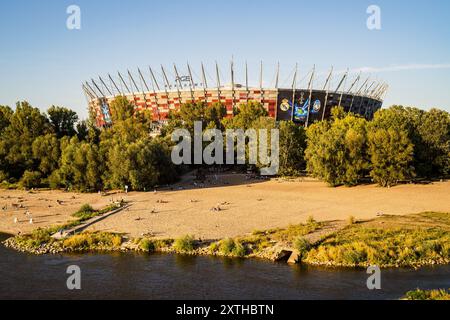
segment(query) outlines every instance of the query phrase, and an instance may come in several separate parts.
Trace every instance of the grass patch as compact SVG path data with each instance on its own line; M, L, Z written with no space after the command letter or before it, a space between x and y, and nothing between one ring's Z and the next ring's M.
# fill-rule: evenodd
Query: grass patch
M410 291L405 295L404 300L446 300L446 301L450 300L450 289L448 290L443 289L437 290L424 290L416 289L418 290Z
M360 224L350 226L326 238L317 246L308 252L304 261L311 264L336 266L365 267L372 265L377 265L381 267L419 267L423 265L438 264L446 264L450 262L450 215L443 213L424 213L424 214L396 217L387 217Z
M307 254L311 247L311 243L306 239L302 237L300 237L296 239L294 245L295 249L299 251L299 254L301 258L305 256Z
M112 250L119 249L122 243L122 238L120 235L108 233L101 232L95 233L85 232L68 238L63 241L63 247L72 251L82 251L105 250L103 249Z
M192 252L195 248L195 241L193 237L194 236L187 235L183 237L175 240L173 244L173 248L174 248L176 252L183 253L187 253Z
M141 249L142 250L149 253L153 253L156 249L156 247L154 241L147 239L141 239L139 243L139 246Z

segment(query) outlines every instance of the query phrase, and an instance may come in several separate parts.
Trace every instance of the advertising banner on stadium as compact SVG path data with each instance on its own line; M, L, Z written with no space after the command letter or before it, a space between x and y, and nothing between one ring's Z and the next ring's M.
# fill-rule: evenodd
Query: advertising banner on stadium
M321 119L325 101L326 93L321 91L313 91L310 98L310 92L306 90L302 90L296 91L293 102L293 90L287 90L285 91L280 91L278 97L278 105L277 120L285 120L287 121L292 120L297 123L305 123L307 119L309 109L309 120L313 122L318 119Z

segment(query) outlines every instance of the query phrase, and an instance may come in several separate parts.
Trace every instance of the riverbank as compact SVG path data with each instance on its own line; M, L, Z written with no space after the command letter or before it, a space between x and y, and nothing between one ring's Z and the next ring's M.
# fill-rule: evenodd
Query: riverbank
M153 253L175 253L179 254L241 258L257 258L275 261L282 260L316 266L357 268L377 265L383 268L394 268L407 267L418 268L431 265L444 265L450 263L450 213L428 212L426 213L402 216L386 216L367 221L358 221L351 219L345 222L319 222L310 217L306 223L294 225L288 227L263 231L254 231L251 235L207 241L191 236L186 236L175 239L159 239L152 237L131 238L123 234L99 232L86 232L63 239L55 239L51 237L52 230L39 229L31 234L13 237L4 242L5 246L19 251L37 254L51 254L67 252L75 253L92 252L124 252L131 251Z

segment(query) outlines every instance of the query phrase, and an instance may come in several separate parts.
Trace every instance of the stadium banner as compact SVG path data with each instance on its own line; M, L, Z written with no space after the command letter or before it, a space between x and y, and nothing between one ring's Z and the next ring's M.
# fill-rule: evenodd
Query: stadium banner
M326 92L322 91L313 91L310 98L310 92L307 90L299 90L295 92L294 102L293 100L293 90L280 90L278 98L277 120L283 120L288 121L293 120L294 122L302 124L306 122L308 115L308 109L310 113L309 118L310 122L313 122L322 118L323 109L325 104Z

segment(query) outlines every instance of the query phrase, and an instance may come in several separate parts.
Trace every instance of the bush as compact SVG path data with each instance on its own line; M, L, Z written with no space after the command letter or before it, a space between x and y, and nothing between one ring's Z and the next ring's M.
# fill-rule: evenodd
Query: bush
M375 182L384 187L389 187L396 184L400 181L412 177L413 173L412 165L414 148L413 143L409 140L407 130L400 128L378 128L379 124L376 117L374 122L369 125L368 143L372 169L370 174Z
M344 185L351 186L356 185L365 175L369 167L369 163L366 148L366 141L367 137L366 130L366 120L351 114L349 114L342 118L342 116L336 117L330 122L319 122L310 126L307 130L308 145L305 152L305 157L307 161L307 170L314 176L326 182L332 186ZM332 113L336 114L343 110L334 108Z
M306 239L302 237L300 237L296 239L294 245L295 249L299 251L300 258L301 257L302 257L310 250L311 246L310 242Z
M226 255L230 255L233 251L235 247L235 243L233 239L229 238L228 238L221 240L219 244L219 250L221 254Z
M310 250L307 255L305 261L313 264L355 267L366 267L370 265L377 265L381 267L411 267L432 264L450 263L449 258L446 254L446 246L450 241L450 234L446 229L439 227L419 227L415 224L410 228L405 227L405 222L400 221L398 226L384 228L361 224L350 226L325 239L320 245ZM436 223L432 220L426 220L425 216L421 216L421 220L429 224Z
M35 188L40 186L41 184L41 178L42 176L40 172L32 171L27 171L29 170L25 171L19 183L20 187L27 189Z
M348 220L348 224L351 225L355 224L356 222L356 218L353 216L349 216Z
M195 241L193 237L194 236L187 235L183 237L176 240L175 241L173 245L174 248L177 252L182 253L187 253L192 252L195 248Z
M237 242L236 241L235 246L232 252L232 255L236 257L244 257L246 254L246 250L243 244L239 242Z
M151 253L155 251L156 250L155 243L152 241L148 239L142 239L139 244L140 248L146 252Z
M307 220L307 224L309 225L313 225L317 223L314 217L314 215L313 217L312 215L308 217Z
M446 301L450 300L450 289L448 290L443 289L437 290L431 290L427 291L418 289L417 290L406 293L405 300L446 300Z
M77 212L72 215L72 216L80 219L80 221L88 220L88 219L92 218L97 215L97 212L93 209L91 205L87 204L84 204Z
M63 241L63 246L67 249L74 251L78 251L101 250L105 249L108 250L114 250L119 249L122 243L122 236L113 234L100 232L98 233L93 233L85 232L68 238Z

